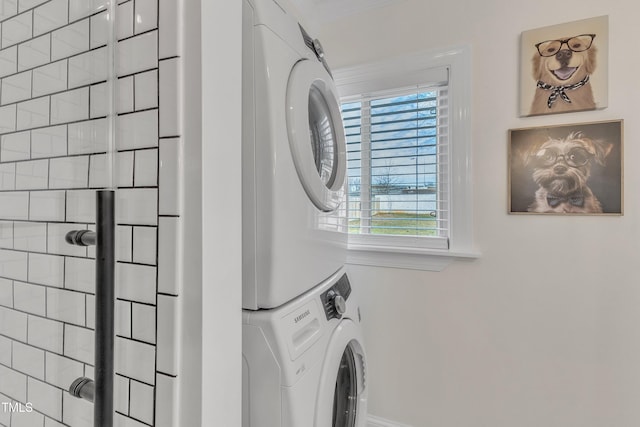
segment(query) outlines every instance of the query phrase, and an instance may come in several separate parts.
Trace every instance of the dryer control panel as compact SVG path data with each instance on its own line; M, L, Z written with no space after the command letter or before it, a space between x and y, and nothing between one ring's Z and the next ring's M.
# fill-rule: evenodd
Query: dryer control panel
M346 302L351 292L351 288L350 283L346 274L343 274L341 278L329 289L321 294L320 296L327 320L328 321L334 318L340 319L346 310Z

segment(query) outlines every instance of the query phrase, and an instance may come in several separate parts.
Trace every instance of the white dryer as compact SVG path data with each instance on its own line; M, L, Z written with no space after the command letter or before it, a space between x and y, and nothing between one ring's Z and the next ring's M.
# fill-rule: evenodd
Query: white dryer
M280 4L282 0L243 0L243 277L243 309L254 309L278 307L316 286L344 265L346 258L346 207L345 203L346 145L336 89L318 41L311 38L292 16Z
M367 390L366 377L366 360L360 327L360 310L346 274L340 270L319 286L283 306L272 310L243 310L243 427L364 427L366 423Z

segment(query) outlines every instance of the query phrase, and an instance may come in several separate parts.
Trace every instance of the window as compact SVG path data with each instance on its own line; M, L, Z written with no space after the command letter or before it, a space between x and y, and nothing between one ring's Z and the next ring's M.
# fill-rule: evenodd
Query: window
M465 48L422 53L379 63L335 71L336 82L342 97L342 109L348 152L348 202L350 262L381 265L381 256L391 260L387 265L397 266L397 259L410 268L415 261L417 268L424 268L424 255L473 256L472 233L469 109L470 103L470 51Z

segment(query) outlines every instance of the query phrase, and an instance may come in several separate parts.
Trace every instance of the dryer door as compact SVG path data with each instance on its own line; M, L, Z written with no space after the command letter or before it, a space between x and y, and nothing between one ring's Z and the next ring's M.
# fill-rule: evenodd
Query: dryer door
M346 146L343 126L338 103L337 92L332 79L321 63L313 60L302 60L294 65L288 81L286 113L289 143L298 176L307 194L316 207L323 211L334 211L340 204L344 194L344 185L346 173Z
M353 321L347 319L341 321L330 339L321 375L314 427L364 427L366 423L366 414L367 392L365 378L366 360L360 330Z

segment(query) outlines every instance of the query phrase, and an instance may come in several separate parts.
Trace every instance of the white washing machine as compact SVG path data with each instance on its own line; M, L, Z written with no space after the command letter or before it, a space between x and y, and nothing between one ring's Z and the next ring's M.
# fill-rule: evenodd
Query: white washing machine
M267 309L277 307L313 288L344 265L346 258L346 206L345 202L346 146L336 89L323 57L322 49L318 41L311 38L292 16L280 4L281 0L244 0L243 5L243 304L244 309Z
M243 427L364 427L366 423L367 390L366 377L366 360L360 327L360 310L346 274L341 270L320 285L291 302L272 310L243 310Z

